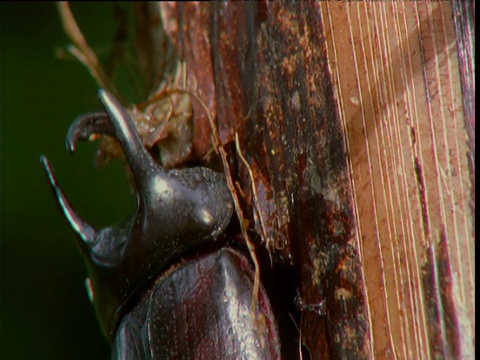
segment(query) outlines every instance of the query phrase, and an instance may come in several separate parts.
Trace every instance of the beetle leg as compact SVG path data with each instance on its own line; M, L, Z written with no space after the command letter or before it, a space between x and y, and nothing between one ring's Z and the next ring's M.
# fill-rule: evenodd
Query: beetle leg
M106 112L98 112L96 113L90 113L79 116L72 124L67 132L66 143L67 150L71 153L75 152L77 140L88 141L92 135L98 134L103 135L107 135L113 137L115 136L115 132Z
M83 220L74 210L58 184L58 182L54 175L53 171L47 157L42 155L40 158L41 163L48 179L50 186L56 198L58 204L67 220L72 228L80 237L82 241L78 242L81 249L86 253L88 253L87 245L93 243L95 238L96 232L95 228Z

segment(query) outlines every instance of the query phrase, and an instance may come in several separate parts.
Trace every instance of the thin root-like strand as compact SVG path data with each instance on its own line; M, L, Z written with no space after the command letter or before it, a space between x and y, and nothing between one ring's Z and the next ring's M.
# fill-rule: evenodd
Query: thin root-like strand
M255 252L254 245L247 232L248 221L246 219L240 204L238 193L233 181L228 160L228 156L220 140L218 129L205 103L197 95L192 93L192 94L204 109L207 115L212 131L212 138L213 144L222 161L226 177L227 183L233 199L235 210L240 223L241 232L250 254L255 270L254 279L254 283L252 291L252 312L256 315L256 308L259 294L260 282L260 266Z

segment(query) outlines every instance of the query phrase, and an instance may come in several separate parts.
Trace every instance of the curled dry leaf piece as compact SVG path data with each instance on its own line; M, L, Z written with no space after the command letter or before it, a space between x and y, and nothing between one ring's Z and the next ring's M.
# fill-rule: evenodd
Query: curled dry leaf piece
M193 130L193 112L187 85L185 68L176 57L170 61L176 62L176 72L174 78L170 81L163 80L145 102L125 107L132 118L143 143L163 166L170 168L180 165L188 160L192 152ZM61 19L66 33L72 43L66 50L81 62L88 70L99 87L107 89L115 95L119 95L112 80L106 75L95 53L88 44L75 19L68 3L64 2L58 4ZM102 165L112 159L123 157L122 152L116 140L108 136L93 133L89 135L89 140L99 140L97 159L97 165Z
M190 96L187 92L169 93L166 91L159 94L146 102L142 104L130 106L127 111L134 121L137 130L145 147L151 150L157 161L167 168L172 168L185 162L191 154L193 137L193 113L191 103ZM97 162L100 166L111 159L121 157L122 153L117 143L113 138L107 137L103 137L99 142L98 149Z

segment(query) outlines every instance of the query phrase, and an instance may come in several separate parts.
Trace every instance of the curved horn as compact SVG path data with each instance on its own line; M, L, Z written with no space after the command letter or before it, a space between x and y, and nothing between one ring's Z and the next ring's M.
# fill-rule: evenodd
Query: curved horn
M147 185L146 183L151 176L159 176L163 171L161 167L155 162L144 146L135 128L133 121L114 96L104 89L100 89L98 93L99 98L106 110L109 116L114 129L116 137L122 148L126 159L134 176L135 184L139 190Z
M74 231L78 234L82 241L79 241L79 245L83 251L87 251L86 245L93 243L96 233L96 229L86 222L74 211L67 198L59 186L47 157L42 155L40 161L43 167L51 188L56 198L58 204L67 220Z
M98 112L96 113L90 113L79 116L72 124L67 132L66 141L66 147L69 152L72 153L76 150L76 144L78 140L84 141L88 141L91 136L95 134L107 135L113 137L115 136L115 131L108 117L107 113L103 112Z

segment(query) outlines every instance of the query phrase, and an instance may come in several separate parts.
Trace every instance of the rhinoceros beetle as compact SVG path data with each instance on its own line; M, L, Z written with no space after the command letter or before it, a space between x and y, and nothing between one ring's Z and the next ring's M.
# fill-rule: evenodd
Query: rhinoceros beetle
M277 325L265 289L261 287L254 312L252 306L253 268L246 257L237 250L226 246L217 247L182 261L183 256L194 249L207 248L219 238L231 221L233 208L230 194L223 175L203 167L165 170L155 161L144 147L129 116L112 94L101 88L99 98L106 111L81 116L72 124L67 135L67 149L73 153L77 140L86 140L94 134L105 134L116 138L122 148L128 165L133 175L137 201L133 216L114 226L98 230L82 219L74 210L60 188L47 158L42 155L41 160L53 192L62 211L78 238L77 242L88 268L88 283L96 313L103 331L113 347L112 359L268 359L281 357Z

